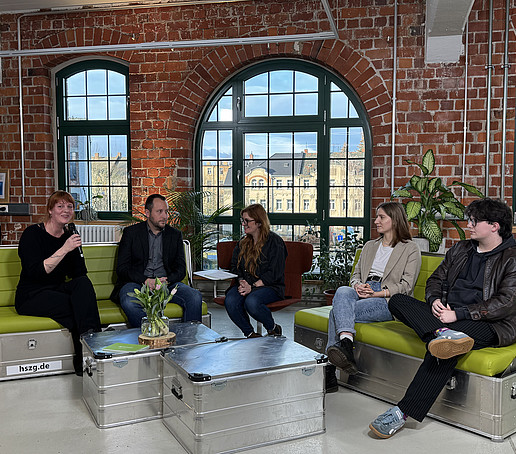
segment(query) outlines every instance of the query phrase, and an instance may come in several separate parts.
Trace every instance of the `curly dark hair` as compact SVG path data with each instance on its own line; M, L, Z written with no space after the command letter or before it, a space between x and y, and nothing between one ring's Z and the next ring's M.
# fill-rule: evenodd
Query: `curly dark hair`
M484 198L473 201L466 209L465 213L467 217L476 222L485 221L492 223L497 222L500 227L498 233L504 240L512 236L512 211L506 203L499 199Z

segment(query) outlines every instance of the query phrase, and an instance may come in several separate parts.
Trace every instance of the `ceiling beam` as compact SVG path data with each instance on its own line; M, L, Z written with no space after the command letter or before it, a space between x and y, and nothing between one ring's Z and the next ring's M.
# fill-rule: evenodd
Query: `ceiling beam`
M474 0L427 0L426 5L425 55L425 62L430 63L451 63L458 62L460 56L463 52L462 38L465 26L474 3Z

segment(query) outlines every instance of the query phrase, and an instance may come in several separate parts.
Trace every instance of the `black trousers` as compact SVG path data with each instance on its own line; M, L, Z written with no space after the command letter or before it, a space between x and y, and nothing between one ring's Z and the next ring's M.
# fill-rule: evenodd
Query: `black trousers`
M27 298L23 298L23 303L15 305L17 312L21 315L42 316L51 318L71 331L76 355L82 355L80 340L80 335L90 330L100 331L101 327L94 288L91 282L87 276L81 276L51 288L45 288Z
M396 294L389 300L389 309L396 318L413 329L420 338L426 343L433 339L435 330L445 327L463 332L475 340L473 349L478 349L495 346L499 343L498 337L490 323L484 321L462 320L447 324L443 323L432 314L430 305L406 295ZM402 399L398 404L402 412L421 422L424 418L439 395L441 391L451 377L459 358L455 357L446 360L435 358L428 351L423 361Z

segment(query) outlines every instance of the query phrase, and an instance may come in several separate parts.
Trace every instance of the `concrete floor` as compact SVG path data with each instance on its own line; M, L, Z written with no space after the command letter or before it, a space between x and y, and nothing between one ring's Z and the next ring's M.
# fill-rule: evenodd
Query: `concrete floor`
M168 453L181 454L186 452L159 420L107 429L97 429L82 401L82 380L74 375L58 376L8 381L0 383L0 454L49 453L137 453L148 454ZM498 443L466 431L455 428L428 418L421 424L409 419L404 429L389 440L380 440L373 437L368 430L368 423L387 408L386 403L342 388L337 393L326 395L326 433L290 442L286 442L246 451L251 454L264 454L279 453L284 454L305 453L326 454L359 453L405 453L488 454L516 453L516 435ZM212 329L229 337L238 336L239 332L228 319L223 308L209 307L213 316ZM275 314L276 321L282 325L286 336L293 339L293 316L296 309L290 308Z

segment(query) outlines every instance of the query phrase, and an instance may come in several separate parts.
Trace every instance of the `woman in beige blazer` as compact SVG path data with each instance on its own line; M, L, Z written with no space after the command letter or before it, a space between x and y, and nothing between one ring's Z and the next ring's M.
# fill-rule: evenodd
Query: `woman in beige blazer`
M333 306L329 318L327 353L331 364L342 369L349 374L357 374L357 368L353 353L353 337L356 332L354 328L355 322L363 323L393 320L388 308L387 302L390 296L398 293L412 295L421 265L421 257L419 249L412 240L405 211L402 205L396 202L385 202L378 207L375 223L380 238L366 242L351 279L350 286L343 286L338 289L333 300ZM327 393L338 390L335 375L335 368L330 365L326 370L326 380Z

